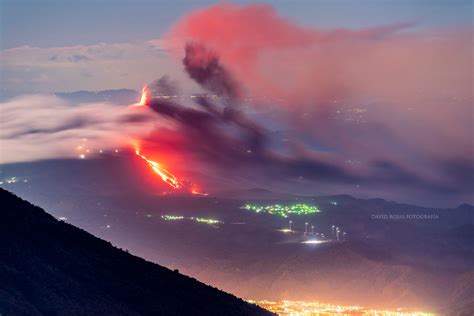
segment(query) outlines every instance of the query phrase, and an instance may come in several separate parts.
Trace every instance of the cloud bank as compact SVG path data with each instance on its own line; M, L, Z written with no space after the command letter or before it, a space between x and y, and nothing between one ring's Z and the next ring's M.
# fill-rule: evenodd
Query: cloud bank
M97 103L71 104L64 100L51 95L33 95L15 98L6 102L0 103L1 112L0 123L0 163L7 163L59 158L76 158L92 156L103 152L110 151L120 148L132 138L138 138L143 137L155 127L146 112L140 111L107 103Z

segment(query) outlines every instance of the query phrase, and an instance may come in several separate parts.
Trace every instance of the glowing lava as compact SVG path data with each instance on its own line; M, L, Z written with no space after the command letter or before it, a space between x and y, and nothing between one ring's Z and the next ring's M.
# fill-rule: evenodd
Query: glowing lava
M207 193L199 192L198 190L194 189L193 190L192 188L191 193L195 195L207 196L209 194Z
M146 85L142 88L140 101L137 103L130 105L130 107L139 107L144 106L147 104L148 100L148 89Z
M140 102L137 104L142 106L146 105L146 104L148 100L148 92L147 87L145 84L144 87L142 89Z
M194 195L206 196L209 194L201 192L194 184L191 188L188 184L184 184L174 175L170 172L163 168L159 163L148 158L140 153L139 146L137 146L137 142L134 142L133 141L136 155L146 161L153 171L160 176L162 180L170 186L175 189L184 189L188 191ZM139 107L146 106L149 99L148 93L148 89L145 84L142 89L140 101L130 106L131 107Z
M145 160L155 173L159 175L163 181L175 189L178 189L182 187L182 183L181 182L178 178L168 171L160 166L160 164L154 161L147 158L146 156L142 155L138 149L135 149L135 153L144 160Z

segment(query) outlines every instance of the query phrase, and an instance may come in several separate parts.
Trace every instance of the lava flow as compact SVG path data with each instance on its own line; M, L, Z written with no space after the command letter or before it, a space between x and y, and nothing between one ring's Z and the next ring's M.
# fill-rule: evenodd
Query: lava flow
M145 156L140 153L138 147L135 147L135 151L136 155L145 160L154 172L160 176L163 181L175 189L179 189L183 186L180 180L174 175L165 169L157 162L149 159ZM141 102L131 105L135 107L140 106L145 106L148 101L148 93L147 86L145 85L143 86L140 101Z
M145 84L144 87L142 89L140 102L137 104L142 106L146 105L146 104L148 100L148 94L147 87Z
M182 187L182 183L181 182L178 178L168 171L160 166L160 164L155 161L148 159L146 156L142 155L138 149L135 149L135 153L144 160L145 160L155 173L159 175L163 181L175 189L178 189Z
M148 89L146 85L142 88L140 101L137 103L130 105L130 107L139 107L144 106L147 104L148 100Z
M136 155L145 160L155 173L159 175L163 181L175 189L182 189L189 190L190 193L194 195L205 196L209 195L207 193L201 192L194 184L190 189L189 185L184 184L174 175L165 169L157 162L152 160L141 154L138 148L135 148Z
M198 191L199 190L193 187L190 192L194 195L207 196L208 196L208 193L205 193Z
M147 157L140 153L139 146L134 145L136 155L146 161L153 171L160 176L163 181L175 189L183 189L187 190L194 195L206 196L209 194L201 192L194 184L191 188L189 186L182 183L183 182L170 172L165 169L157 162L147 158ZM148 90L146 84L142 90L140 102L136 103L130 106L135 107L146 106L148 101Z

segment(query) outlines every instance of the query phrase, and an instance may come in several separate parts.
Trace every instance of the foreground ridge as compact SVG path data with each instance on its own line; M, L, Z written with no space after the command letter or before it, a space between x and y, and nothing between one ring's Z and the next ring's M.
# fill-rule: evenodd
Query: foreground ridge
M2 207L0 214L0 295L0 315L272 315L261 308L179 273L132 255L74 226L57 220L40 208L35 206L0 188Z

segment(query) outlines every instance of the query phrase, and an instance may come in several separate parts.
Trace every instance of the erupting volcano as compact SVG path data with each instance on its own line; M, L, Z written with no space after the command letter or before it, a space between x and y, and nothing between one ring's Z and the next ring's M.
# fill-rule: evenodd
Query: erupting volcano
M146 161L153 171L160 176L163 181L175 189L179 189L183 187L181 181L174 175L170 172L165 169L157 162L152 160L141 154L139 148L135 145L135 154L141 158ZM148 99L148 90L146 85L142 88L141 97L139 103L134 104L133 106L146 106Z
M135 151L135 154L147 162L147 163L151 168L153 172L160 176L162 180L174 189L183 189L194 195L208 196L208 194L200 191L195 184L185 183L176 176L167 170L162 167L158 162L150 159L141 153L139 147L135 141L133 146ZM131 106L146 106L149 100L148 89L146 85L142 88L141 97L139 103L134 104Z

